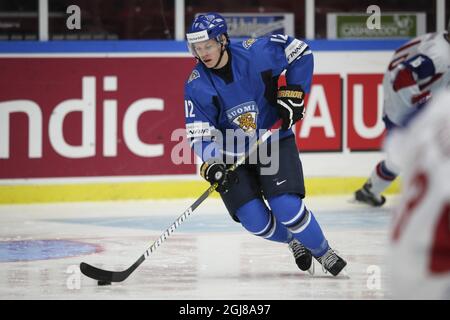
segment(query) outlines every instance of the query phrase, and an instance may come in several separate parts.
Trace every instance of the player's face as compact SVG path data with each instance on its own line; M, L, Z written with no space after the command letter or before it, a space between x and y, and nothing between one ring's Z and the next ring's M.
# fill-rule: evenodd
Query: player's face
M193 48L198 58L209 68L214 67L217 63L220 57L221 50L221 46L215 39L212 39L205 41L193 44Z

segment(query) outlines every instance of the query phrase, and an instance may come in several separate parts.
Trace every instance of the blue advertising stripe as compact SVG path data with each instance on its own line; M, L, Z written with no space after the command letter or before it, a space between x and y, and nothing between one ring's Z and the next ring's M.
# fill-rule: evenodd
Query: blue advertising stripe
M124 40L120 41L50 41L46 42L34 41L0 41L0 53L106 53L120 53L124 52L129 53L158 53L163 52L188 53L188 49L185 41L160 40L142 41L135 41Z
M34 41L0 41L0 54L29 53L188 53L186 41L158 40L138 41L122 40L120 41L50 41L46 42ZM397 39L394 40L306 40L313 51L385 51L394 50L410 39Z
M406 39L384 40L319 40L307 41L313 51L386 51L395 50L406 42L411 39Z

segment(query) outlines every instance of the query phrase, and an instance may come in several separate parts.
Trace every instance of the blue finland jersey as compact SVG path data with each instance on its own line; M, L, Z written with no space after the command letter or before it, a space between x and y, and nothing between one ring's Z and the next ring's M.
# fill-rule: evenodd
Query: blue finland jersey
M278 87L277 81L281 73L286 70L286 81L288 85L300 85L305 92L309 92L313 73L313 56L307 44L300 40L284 35L271 35L273 36L232 43L228 47L231 54L231 66L233 81L227 84L222 78L209 70L201 63L197 64L185 85L185 101L186 133L191 145L204 162L211 157L223 157L223 153L236 154L243 152L242 143L235 145L236 139L227 142L226 133L231 128L236 136L251 137L260 129L268 129L279 119L276 107L276 94ZM218 143L210 138L217 129L223 135L225 143ZM292 129L280 133L280 138L292 135Z

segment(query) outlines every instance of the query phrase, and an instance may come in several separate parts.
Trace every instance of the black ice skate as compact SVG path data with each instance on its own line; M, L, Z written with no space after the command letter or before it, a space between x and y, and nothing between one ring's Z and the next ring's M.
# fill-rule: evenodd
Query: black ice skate
M334 276L337 276L347 264L347 262L342 258L335 253L333 249L329 248L327 252L323 255L320 257L316 257L316 259L320 262L325 273L328 271L329 272Z
M293 254L297 265L302 271L307 271L311 274L314 274L314 270L313 266L312 255L310 251L301 244L298 240L294 239L289 243L289 248L290 250Z
M371 186L370 182L366 182L363 187L355 192L355 199L360 202L365 203L372 206L377 207L381 206L385 203L386 199L383 195L376 196L375 194L370 191Z

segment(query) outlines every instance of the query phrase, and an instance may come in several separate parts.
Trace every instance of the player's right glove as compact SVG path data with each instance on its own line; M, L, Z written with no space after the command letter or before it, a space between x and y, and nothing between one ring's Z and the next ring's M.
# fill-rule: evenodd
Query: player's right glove
M294 85L289 85L280 87L277 94L277 103L278 111L279 115L282 120L282 125L281 129L284 130L290 129L294 123L304 118L304 93L300 86Z
M218 187L215 189L220 193L225 193L228 191L232 184L237 182L237 176L234 171L228 171L225 164L221 160L217 159L209 159L202 164L200 168L200 173L203 178L212 184L216 182L218 183Z

